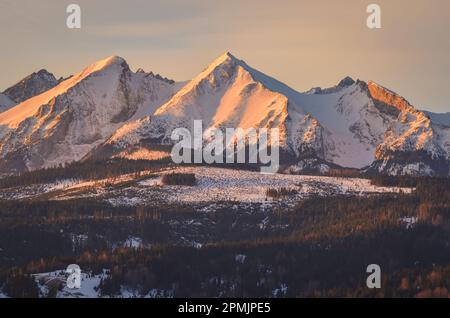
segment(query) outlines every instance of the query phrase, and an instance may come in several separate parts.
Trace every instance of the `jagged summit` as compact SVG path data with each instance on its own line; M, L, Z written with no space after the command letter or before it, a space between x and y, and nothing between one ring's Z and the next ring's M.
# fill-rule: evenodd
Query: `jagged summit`
M339 82L337 86L341 87L345 87L350 86L354 84L355 84L355 80L349 76L347 76Z
M16 103L20 103L43 92L52 88L58 84L58 81L53 74L49 72L45 69L42 69L27 76L14 85L5 90L4 94L6 95Z
M94 73L100 72L111 68L118 67L119 67L130 70L126 60L118 56L110 56L106 58L98 61L92 64L86 68L81 72L74 76L72 79L74 78L78 80L85 78Z
M306 92L304 93L307 94L327 94L339 92L341 90L353 85L357 83L359 81L356 81L352 78L350 76L346 76L346 77L341 80L340 80L338 84L332 87L327 88L315 87L312 88Z
M179 95L183 94L186 91L190 90L201 82L206 80L216 85L219 79L225 80L230 79L234 76L239 76L246 74L251 81L258 83L267 89L273 92L282 94L288 97L295 99L299 93L295 90L287 85L268 75L263 73L252 67L243 60L238 58L230 52L225 52L210 64L197 76L188 83L178 94Z
M27 118L33 117L41 106L50 103L50 101L56 97L66 93L72 88L95 73L103 73L104 76L112 78L112 73L118 73L129 69L124 59L116 56L110 56L108 58L95 62L77 74L63 81L58 84L56 80L57 85L41 94L28 99L0 115L0 124L14 128L19 126L22 121Z
M41 77L45 77L45 78L53 80L54 78L55 80L55 76L51 73L45 69L40 69L38 72L34 73L28 77L32 77L33 75L37 75Z
M40 70L29 75L22 79L19 83L22 83L27 81L33 78L37 77L51 81L55 81L56 79L54 75L45 69L40 69Z
M219 56L208 66L213 67L214 67L221 64L226 63L233 61L236 62L241 61L233 55L233 54L228 51L226 52L225 52Z
M109 66L115 64L119 64L126 63L126 60L123 58L119 56L115 55L112 55L105 58L94 63L94 65L98 65L100 68Z
M417 110L403 97L391 90L386 88L379 84L372 81L369 81L367 85L368 89L370 93L371 97L383 105L387 105L393 107L398 111L408 111L414 113L418 113L418 110Z
M247 126L260 125L259 120L263 120L264 116L276 116L286 112L286 96L293 96L299 93L286 85L269 76L262 73L251 67L245 62L237 58L228 51L217 58L185 86L168 102L156 111L155 115L167 115L192 118L198 116L215 125L220 125L236 116L233 121L241 120Z

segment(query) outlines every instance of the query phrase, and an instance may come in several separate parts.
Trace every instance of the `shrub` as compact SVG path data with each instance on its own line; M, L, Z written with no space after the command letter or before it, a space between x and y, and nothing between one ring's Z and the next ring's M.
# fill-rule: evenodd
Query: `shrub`
M12 273L8 275L5 285L2 290L10 297L15 298L37 298L39 295L39 290L37 285L33 277L29 275L26 275L22 273Z
M268 188L266 191L266 196L269 197L275 198L279 198L283 197L297 194L298 192L297 190L284 187L280 187L282 188Z
M195 174L191 173L170 173L162 176L162 183L168 185L181 185L192 186L196 184L196 181Z
M326 175L331 177L350 178L359 178L363 177L361 173L357 169L353 169L347 168L348 169L341 168L343 169L333 168L335 169L330 169Z

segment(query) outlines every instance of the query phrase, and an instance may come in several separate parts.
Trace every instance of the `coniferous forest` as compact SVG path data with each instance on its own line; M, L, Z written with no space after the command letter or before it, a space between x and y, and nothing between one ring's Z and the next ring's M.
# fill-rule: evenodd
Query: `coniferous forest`
M375 176L370 180L374 184L388 186L414 186L413 193L382 194L364 197L352 195L314 196L291 205L268 208L263 204L236 205L232 202L222 202L213 210L203 211L181 202L177 204L160 202L156 205L151 203L137 206L119 207L89 197L63 200L28 199L2 200L0 204L0 286L5 295L11 297L54 297L61 286L55 286L44 296L33 274L62 270L74 262L91 275L106 273L97 287L99 296L120 296L124 289L132 290L143 296L152 293L156 297L448 297L450 282L450 180L429 178L402 178ZM92 179L128 173L138 174L143 169L159 170L161 163L130 162L122 161L110 164L84 163L75 169L72 165L6 177L0 180L1 187L6 188L73 176L76 169ZM381 289L370 289L366 287L367 264L379 264L382 271ZM267 195L282 200L290 191L269 189ZM183 177L172 175L168 181L189 181L190 186L195 186L194 176ZM130 243L129 238L139 238L140 243L137 247Z

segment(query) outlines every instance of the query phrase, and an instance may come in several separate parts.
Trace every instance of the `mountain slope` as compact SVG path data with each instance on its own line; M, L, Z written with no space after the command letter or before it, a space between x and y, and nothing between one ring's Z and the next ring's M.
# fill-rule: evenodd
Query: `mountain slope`
M377 146L374 163L370 167L369 171L373 171L385 173L392 175L433 175L448 176L450 172L450 126L444 125L432 115L416 109L407 101L397 94L383 87L373 84L370 88L371 93L380 104L389 104L394 106L398 116L396 121L392 123L387 131L383 142Z
M63 81L56 86L9 109L0 114L0 171L20 171L52 166L85 158L110 157L123 157L137 159L153 159L167 155L173 144L171 133L176 128L186 128L193 132L193 120L202 120L206 141L211 128L279 128L282 170L293 173L307 171L324 172L332 167L345 167L390 174L449 175L450 149L450 129L445 116L419 111L401 96L373 82L355 81L348 76L331 88L316 88L304 93L298 92L277 80L258 71L226 52L188 83L175 83L160 76L140 70L133 72L122 58L113 56L93 64L81 72Z
M377 144L381 141L389 120L389 116L380 112L371 104L367 91L361 82L356 83L350 79L345 79L332 90L301 94L282 83L252 68L228 52L217 59L166 103L157 110L154 116L130 123L121 128L106 142L118 149L137 145L143 140L150 140L163 144L171 144L170 135L173 128L182 127L192 129L193 119L202 119L206 130L212 127L269 128L279 128L281 133L280 140L282 149L298 158L316 158L339 165L361 168L373 162L373 153ZM355 159L354 152L362 155Z
M448 156L449 150L445 143L447 130L435 127L424 113L418 111L400 96L372 82L355 81L347 77L334 87L326 89L316 88L304 93L300 93L280 82L252 68L228 52L218 58L151 116L126 124L113 134L106 143L96 149L96 155L116 153L132 148L141 150L142 146L150 149L158 145L172 145L171 133L174 128L185 127L192 131L195 118L203 120L204 132L213 127L248 128L280 128L280 141L285 163L291 166L289 170L293 172L337 166L362 169L376 162L392 160L383 149L396 149L395 151L412 151ZM380 172L392 173L387 167L373 167ZM437 172L432 168L425 171L429 175ZM417 173L421 171L413 169L405 172Z
M429 116L433 123L439 124L445 126L450 127L450 112L446 113L437 113L425 111L423 112L428 116Z
M29 170L57 165L66 162L79 160L94 147L101 143L126 121L152 113L160 105L169 99L174 93L176 85L170 82L142 72L133 73L123 58L113 56L95 63L74 76L62 82L57 86L14 107L0 114L0 169L4 171L14 171Z
M56 86L59 82L54 76L54 75L43 69L39 71L31 74L20 81L14 85L5 90L4 94L8 96L17 103L20 103L30 98L40 94Z
M16 105L16 103L10 99L7 95L0 93L0 113L7 110L8 109Z

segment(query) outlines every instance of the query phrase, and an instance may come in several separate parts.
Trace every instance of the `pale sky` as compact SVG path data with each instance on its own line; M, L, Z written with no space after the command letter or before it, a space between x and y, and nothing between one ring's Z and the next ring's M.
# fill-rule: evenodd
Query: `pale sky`
M93 62L111 55L118 55L126 59L133 70L140 67L179 81L192 78L224 51L229 51L255 68L302 92L316 86L331 87L347 75L367 81L372 80L393 90L405 97L418 108L441 112L450 112L450 1L446 0L229 0L49 0L0 0L0 92L35 70L45 68L59 77L74 74ZM71 3L80 4L82 11L82 29L72 31L66 27L66 6ZM380 4L382 11L382 29L374 30L366 28L366 6L371 3Z

